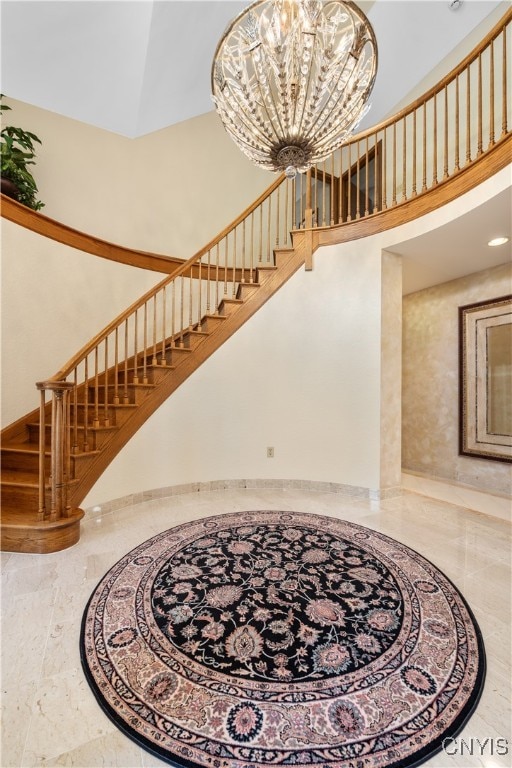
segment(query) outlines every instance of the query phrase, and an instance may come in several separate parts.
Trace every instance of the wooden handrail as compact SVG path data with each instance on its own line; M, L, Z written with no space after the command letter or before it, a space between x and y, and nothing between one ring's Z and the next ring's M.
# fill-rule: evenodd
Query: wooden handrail
M336 235L320 234L334 227L340 230L340 239L347 239L340 229L353 221L367 222L369 231L376 231L371 217L380 217L387 210L402 208L412 200L429 194L442 185L451 184L456 177L479 160L490 156L498 145L508 141L512 120L508 66L510 61L512 8L510 9L478 45L441 81L392 117L355 136L329 158L312 168L312 222L308 222L306 202L299 217L298 228L317 232L311 242L332 242ZM430 203L425 199L424 207L425 213Z
M144 306L158 293L178 277L189 276L196 279L200 276L198 265L202 257L218 245L253 213L272 195L285 180L283 173L240 215L207 245L200 250L186 261L181 262L170 278L165 278L155 286L151 288L105 327L72 357L63 368L47 380L47 383L64 381L69 374L84 357L91 353L97 346L129 317ZM224 268L228 282L247 282L244 278L246 270L234 269L230 265Z
M227 226L213 239L193 256L192 260L198 259L214 247L221 240L248 217L252 213L258 209L263 203L285 180L285 174L280 174L272 184L252 203L232 222Z
M184 259L132 249L109 242L92 235L84 233L46 216L38 211L35 211L5 195L0 194L0 210L1 216L36 233L54 240L68 246L96 256L127 265L167 274L173 274L186 263ZM251 211L256 210L274 189L281 184L284 178L284 174L278 177L253 203L210 242L191 258L194 259L205 253L246 217Z
M443 79L398 112L377 124L355 135L347 144L353 144L384 130L399 122L442 91L445 87L451 83L473 63L478 60L479 55L501 34L512 20L512 7L504 15L489 32L460 63L453 68Z
M505 164L511 140L507 98L507 32L512 16L512 9L470 55L436 86L392 118L357 136L325 161L292 181L281 175L259 198L208 244L130 306L80 350L59 372L37 386L43 391L54 390L52 429L68 431L55 442L60 457L52 465L60 478L69 478L70 452L89 451L88 430L110 425L109 406L128 402L126 383L147 384L149 366L171 367L174 358L213 316L218 323L230 304L239 301L240 288L256 283L259 270L273 268L273 251L300 241L308 269L313 250L321 244L341 242L395 226L414 215L423 215L467 190L468 183L476 184ZM55 515L65 515L65 494L60 492L60 479L55 490L59 507ZM41 424L45 424L46 403L41 400ZM496 119L501 119L501 135L495 139ZM41 492L44 513L44 458ZM84 412L84 423L79 425L77 413ZM484 59L489 84L484 80ZM476 74L469 69L476 64Z
M201 331L202 321L212 315L219 316L221 307L230 301L238 301L238 285L255 283L258 268L271 265L271 255L283 237L282 244L290 242L293 217L292 197L284 174L264 193L213 240L166 278L136 301L90 341L55 375L36 385L41 392L40 418L40 435L39 518L48 519L46 509L45 438L46 408L45 391L52 391L51 416L51 500L50 521L67 516L67 486L70 481L71 454L90 450L89 430L110 426L109 406L128 402L127 384L129 376L134 384L147 384L149 366L170 366L173 355L187 346L187 335ZM78 421L83 411L83 423Z
M68 246L93 255L116 262L139 268L167 274L171 274L183 264L183 259L131 249L120 245L114 244L72 228L35 211L5 195L1 193L1 216L38 234Z

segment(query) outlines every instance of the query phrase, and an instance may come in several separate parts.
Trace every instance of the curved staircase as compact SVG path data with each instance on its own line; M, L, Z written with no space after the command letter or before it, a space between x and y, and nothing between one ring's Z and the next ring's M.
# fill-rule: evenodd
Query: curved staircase
M304 262L304 248L299 246L275 250L275 264L258 264L252 271L251 282L245 282L243 273L231 296L222 297L215 312L205 312L197 322L127 358L85 377L84 382L66 387L64 379L38 384L41 390L62 388L67 435L62 439L69 442L69 456L60 484L65 493L62 509L57 511L58 499L52 498L52 476L56 471L51 465L52 432L59 428L51 413L56 401L44 403L44 418L38 410L29 414L4 431L1 450L2 550L41 553L60 550L78 541L80 524L83 513L79 505L98 478L114 457L153 412L281 286ZM40 487L40 447L44 444L44 495Z
M281 287L303 263L310 269L312 254L319 246L375 234L435 209L509 165L512 140L508 74L512 9L463 62L427 93L387 121L355 137L331 157L292 182L280 177L252 206L187 263L137 252L135 264L171 274L95 337L54 376L36 385L41 393L41 407L2 430L1 511L1 550L40 553L62 550L78 541L82 511L79 505L112 459L155 410L217 349ZM122 261L126 254L96 241L89 245L73 231L60 227L44 234L97 255ZM43 217L31 212L29 225L37 232ZM6 218L17 219L8 204Z

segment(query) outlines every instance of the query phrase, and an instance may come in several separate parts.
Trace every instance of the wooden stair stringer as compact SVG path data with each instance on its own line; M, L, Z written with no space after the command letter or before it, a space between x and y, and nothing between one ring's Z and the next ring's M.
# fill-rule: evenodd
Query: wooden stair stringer
M111 425L89 426L89 432L94 435L92 448L85 452L72 454L71 461L76 470L75 476L68 485L68 516L57 520L41 520L37 508L38 485L37 470L32 468L28 479L24 477L23 465L33 465L37 449L38 437L39 410L34 410L2 430L2 449L4 457L10 455L2 469L2 496L6 503L2 506L1 525L1 550L15 552L49 553L62 550L76 543L80 535L80 521L84 514L80 504L113 459L137 431L183 382L272 297L305 262L304 237L294 235L294 248L279 248L275 253L275 265L260 265L258 279L254 284L242 285L237 295L244 298L228 298L221 301L218 314L203 317L198 326L208 329L204 332L194 327L185 331L189 348L170 349L171 358L176 356L176 364L155 364L148 359L147 366L152 372L153 384L137 388L141 394L139 399L135 385L134 403L107 404L107 409L112 416ZM47 403L47 441L50 435L49 427L51 403ZM19 469L15 464L14 455L18 450L22 458ZM77 407L85 407L79 401Z
M262 284L225 317L188 356L183 359L170 375L161 381L137 408L132 415L113 435L107 446L89 464L86 470L70 493L70 502L73 507L78 507L92 487L114 458L146 421L199 366L204 362L264 305L292 276L305 262L303 238L297 237L297 243L293 248L281 249L276 255L276 261L279 266L268 271Z

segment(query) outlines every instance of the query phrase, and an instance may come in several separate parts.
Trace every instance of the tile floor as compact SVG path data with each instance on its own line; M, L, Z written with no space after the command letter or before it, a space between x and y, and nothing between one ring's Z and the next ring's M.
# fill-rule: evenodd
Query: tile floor
M89 513L84 521L82 538L74 548L50 556L2 554L2 697L1 768L41 766L144 768L165 765L124 736L102 712L84 679L79 658L79 636L82 613L89 596L104 573L127 551L160 531L186 521L210 515L241 510L271 509L305 511L348 519L383 532L407 544L433 561L460 589L472 607L483 634L487 650L488 670L485 688L478 707L458 741L449 747L452 754L440 753L423 764L429 768L510 768L512 760L510 696L511 558L510 526L505 521L410 492L381 502L346 498L337 494L298 490L244 490L204 491L146 501L101 515ZM477 740L484 745L481 755Z

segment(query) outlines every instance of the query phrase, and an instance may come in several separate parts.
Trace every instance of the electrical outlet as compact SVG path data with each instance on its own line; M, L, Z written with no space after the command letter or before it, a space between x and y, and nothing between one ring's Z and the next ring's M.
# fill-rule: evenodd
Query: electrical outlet
M267 458L274 458L274 447L267 447Z

